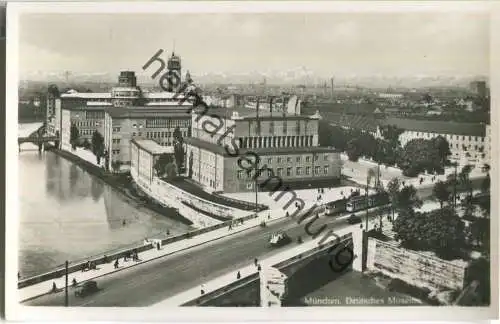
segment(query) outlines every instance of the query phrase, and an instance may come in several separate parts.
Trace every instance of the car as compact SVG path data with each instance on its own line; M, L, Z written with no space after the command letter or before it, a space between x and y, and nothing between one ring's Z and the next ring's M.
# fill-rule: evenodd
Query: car
M354 214L352 214L348 219L348 223L351 224L357 224L362 222L362 221L361 217L357 216Z
M92 294L98 291L99 290L96 281L91 280L91 281L84 282L81 286L76 288L75 292L75 296L80 297L84 297Z
M290 237L284 232L277 232L273 234L272 234L269 240L269 242L270 246L274 247L278 247L283 246L288 244L292 241Z

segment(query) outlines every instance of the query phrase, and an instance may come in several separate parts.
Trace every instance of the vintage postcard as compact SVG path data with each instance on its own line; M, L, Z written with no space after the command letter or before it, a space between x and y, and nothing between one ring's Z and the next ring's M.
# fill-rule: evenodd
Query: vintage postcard
M7 319L20 320L219 320L223 318L266 320L486 319L498 317L498 227L496 189L498 148L494 94L495 76L491 72L499 55L494 5L483 2L462 3L294 2L49 3L9 3L7 26L7 128Z

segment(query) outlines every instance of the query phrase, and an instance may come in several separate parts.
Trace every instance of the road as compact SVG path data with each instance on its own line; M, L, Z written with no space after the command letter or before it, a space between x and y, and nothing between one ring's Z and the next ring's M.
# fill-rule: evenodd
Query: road
M225 274L232 269L237 269L251 264L255 257L263 259L279 252L287 247L272 249L268 247L268 241L270 234L278 230L285 230L292 238L303 237L304 241L310 239L304 231L304 223L298 225L294 219L285 218L265 228L256 228L190 249L186 251L168 256L97 279L98 284L101 289L98 293L84 298L76 298L70 287L69 302L70 306L133 306L138 307L151 305ZM28 306L64 306L64 292L46 295L23 303ZM329 224L328 229L339 229L350 226L345 219L340 219L325 217L320 219L314 224L314 228L319 228L319 224ZM423 188L418 191L422 199L428 199L432 193L432 188Z

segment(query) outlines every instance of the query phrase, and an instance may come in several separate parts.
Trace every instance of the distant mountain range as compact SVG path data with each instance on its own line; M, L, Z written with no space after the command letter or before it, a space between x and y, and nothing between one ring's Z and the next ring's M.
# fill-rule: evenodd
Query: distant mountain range
M279 85L304 85L308 87L332 87L330 78L319 77L315 72L303 67L281 71L256 71L244 73L226 73L220 72L198 73L191 71L191 76L196 83L203 84L258 84ZM426 75L404 76L386 76L382 75L366 76L340 76L333 76L334 87L356 86L370 88L414 88L437 87L467 87L472 81L479 80L488 81L486 76L430 76ZM58 82L81 83L91 82L96 83L110 83L117 82L118 72L114 73L71 73L67 75L63 72L46 73L34 72L22 76L22 80L29 81ZM156 83L149 75L140 71L137 75L138 84L145 85L152 85Z

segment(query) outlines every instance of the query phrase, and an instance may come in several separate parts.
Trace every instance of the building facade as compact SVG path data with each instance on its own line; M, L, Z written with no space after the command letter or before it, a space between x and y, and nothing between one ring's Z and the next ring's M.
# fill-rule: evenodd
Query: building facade
M193 113L191 123L193 137L186 139L187 147L188 171L192 179L209 191L238 192L255 190L255 182L253 174L249 174L239 166L238 161L244 156L252 153L258 156L260 160L258 168L264 170L256 180L261 183L276 175L284 184L292 184L296 182L307 183L314 185L319 179L332 184L340 181L341 165L340 154L332 148L318 147L318 123L320 118L318 114L310 116L290 115L262 113L258 118L256 112L246 109L233 110L221 109L210 109L206 115Z
M137 140L135 139L130 141L130 153L131 161L130 168L131 176L142 186L148 188L152 185L153 179L156 175L155 166L159 156L163 154L167 154L172 155L172 160L175 161L173 156L174 150L172 146L166 147L160 145L154 141L150 140Z
M427 139L435 138L441 136L447 140L451 153L450 160L457 163L462 166L467 164L480 167L486 164L490 164L490 125L484 124L463 123L420 120L393 118L389 118L384 121L384 125L393 125L405 130L399 137L400 142L403 147L411 140L420 138ZM376 135L381 137L379 128Z
M131 142L134 140L150 140L165 148L174 144L174 132L177 127L183 139L190 136L190 129L191 120L190 109L182 106L175 107L169 106L167 107L158 107L154 109L147 107L110 108L105 111L103 134L105 146L110 152L109 166L110 170L116 169L112 167L118 162L119 170L128 170L131 164Z

